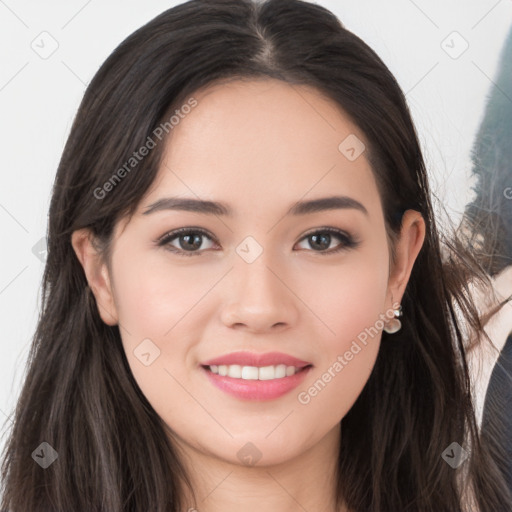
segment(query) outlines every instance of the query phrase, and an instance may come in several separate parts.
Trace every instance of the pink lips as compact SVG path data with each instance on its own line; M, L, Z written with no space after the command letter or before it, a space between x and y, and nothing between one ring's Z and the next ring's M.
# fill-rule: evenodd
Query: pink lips
M301 383L312 368L312 364L289 355L275 352L262 354L243 352L235 352L230 354L206 361L201 366L210 382L223 391L239 399L256 401L271 400L281 397L295 388ZM212 373L207 367L213 365L234 365L237 364L243 366L254 366L258 367L279 365L294 366L302 369L294 375L270 380L248 380L233 378Z

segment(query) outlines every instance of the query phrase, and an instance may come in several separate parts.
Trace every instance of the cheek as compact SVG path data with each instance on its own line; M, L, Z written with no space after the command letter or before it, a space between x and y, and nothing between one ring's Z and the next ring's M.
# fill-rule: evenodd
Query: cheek
M218 279L212 272L202 272L199 265L190 265L186 266L171 262L171 255L168 260L159 250L156 257L141 254L140 257L133 253L128 256L120 256L116 263L114 278L116 284L115 293L116 306L120 321L128 331L134 335L159 339L170 336L172 331L185 316L200 303L201 299Z
M200 299L213 285L216 278L210 271L203 280L193 266L186 267L172 264L163 256L156 258L134 252L123 254L119 250L114 265L115 299L119 320L122 342L130 368L137 383L146 397L158 413L163 415L178 416L182 407L188 407L192 410L196 405L191 397L179 383L186 381L187 368L185 364L188 350L189 339L198 335L192 329L200 323L191 321L201 308Z
M323 330L323 349L348 351L352 340L376 325L380 331L383 325L379 320L379 315L384 312L384 307L388 282L388 256L377 243L367 243L364 249L349 253L338 263L323 268L319 265L315 270L304 268L298 273L306 276L298 286L307 300L307 304L324 325Z
M324 325L321 331L323 336L315 342L320 363L312 379L300 389L297 398L307 415L312 418L322 415L334 424L344 416L356 400L368 380L378 354L383 324L382 320L388 280L388 257L375 243L375 247L369 247L346 260L340 265L316 274L315 278L318 286L313 288L308 295L308 299Z
M383 303L384 289L376 290L375 281L362 279L357 279L357 275L351 275L351 280L345 279L343 288L347 293L339 298L338 306L331 312L332 316L326 322L334 333L324 329L324 334L317 344L317 353L321 355L314 374L298 392L296 397L304 415L312 425L320 416L326 424L335 425L345 416L357 399L369 379L379 351L382 326L379 317Z

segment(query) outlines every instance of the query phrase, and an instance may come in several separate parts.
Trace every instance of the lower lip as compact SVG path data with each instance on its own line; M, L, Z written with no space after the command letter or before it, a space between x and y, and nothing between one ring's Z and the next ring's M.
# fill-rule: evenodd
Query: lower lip
M269 380L251 380L237 379L212 373L208 368L200 367L214 385L223 391L239 399L259 401L270 400L278 398L284 395L294 389L301 384L312 367L310 365L292 376Z

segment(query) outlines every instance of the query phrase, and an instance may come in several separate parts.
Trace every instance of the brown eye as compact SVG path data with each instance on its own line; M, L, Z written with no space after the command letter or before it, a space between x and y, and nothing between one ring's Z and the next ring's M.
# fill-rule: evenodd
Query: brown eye
M318 230L307 235L302 239L307 241L310 247L316 252L328 254L332 254L343 250L356 247L358 244L351 236L334 229L331 228L327 229ZM341 242L334 249L328 250L332 242L337 239Z
M212 238L205 231L196 229L186 228L181 228L181 229L173 231L167 234L159 240L158 245L162 246L171 251L181 255L190 256L201 253L208 248L203 247L204 239L205 238L212 240ZM177 245L173 245L175 240Z

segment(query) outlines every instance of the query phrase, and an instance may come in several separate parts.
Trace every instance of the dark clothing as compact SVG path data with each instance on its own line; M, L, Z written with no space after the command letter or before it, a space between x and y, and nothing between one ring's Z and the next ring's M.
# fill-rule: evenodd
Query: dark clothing
M503 461L498 461L500 469L503 473L511 493L512 491L512 331L508 337L493 370L487 390L484 405L482 423L482 435L489 440L495 439L501 448L503 456ZM491 419L496 424L491 424Z

